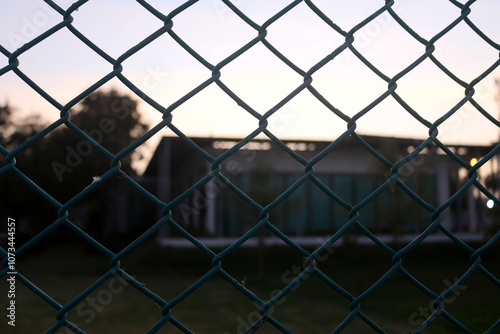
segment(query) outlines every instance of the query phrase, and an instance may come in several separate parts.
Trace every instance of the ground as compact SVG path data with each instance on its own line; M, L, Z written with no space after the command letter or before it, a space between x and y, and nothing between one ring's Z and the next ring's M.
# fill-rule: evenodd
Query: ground
M30 281L62 305L67 304L105 273L109 265L109 259L77 241L37 250L38 255L19 257L16 269ZM161 317L161 307L120 277L111 276L108 280L69 312L68 319L87 333L146 333ZM172 316L195 333L242 333L260 317L259 308L221 275L217 274L172 309ZM162 248L151 242L138 248L120 261L121 268L168 303L174 299L211 269L211 259L198 249L183 250L171 248ZM331 333L351 313L350 301L334 290L316 275L311 275L299 284L270 310L272 316L293 333ZM418 289L397 271L392 277L361 302L361 311L388 333L411 333L433 312L432 299ZM222 261L222 268L229 274L262 300L267 301L294 279L305 268L303 256L290 249L281 247L272 247L265 250L265 268L259 268L259 252L252 248L240 248ZM351 245L345 245L335 249L316 264L318 268L348 293L356 297L361 295L391 268L391 257L376 247ZM483 333L499 319L500 299L500 287L489 280L482 273L476 272L444 301L445 310L475 333ZM438 294L456 282L471 265L468 254L455 245L420 245L403 258L403 267L417 279ZM40 298L18 281L16 285L16 328L12 333L43 333L56 323L56 311ZM500 246L483 254L482 264L493 274L500 278ZM455 326L440 315L425 333L459 333ZM341 333L376 333L362 320L356 316ZM269 323L265 323L256 333L281 333ZM169 322L157 333L182 333ZM2 318L0 333L12 330ZM8 291L5 276L0 282L0 291ZM55 333L71 333L62 328Z

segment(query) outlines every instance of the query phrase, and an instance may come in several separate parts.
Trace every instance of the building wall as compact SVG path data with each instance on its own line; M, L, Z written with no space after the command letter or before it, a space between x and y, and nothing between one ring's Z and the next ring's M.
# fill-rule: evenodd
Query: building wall
M309 179L270 211L269 221L285 233L293 235L309 235L332 234L350 220L350 207L358 204L384 183L390 176L389 168L380 162L361 145L354 143L338 146L312 166L316 178L333 192L327 194ZM328 143L318 142L295 143L289 144L306 162L302 164L294 159L275 144L268 142L256 142L224 159L220 173L233 185L242 191L261 207L265 207L285 192L305 174L307 161L311 161L327 147ZM259 212L254 205L248 203L220 178L216 178L201 186L172 210L174 220L189 231L197 235L227 236L240 235L247 231L260 221ZM359 222L375 233L421 233L431 222L431 214L419 205L398 186L392 185L364 207L359 208ZM458 186L451 176L457 167L448 157L436 152L428 153L423 159L416 159L400 169L400 179L423 200L434 207L445 203ZM211 163L198 153L181 150L177 153L174 140L170 148L161 150L159 160L170 161L170 181L158 183L164 186L170 183L170 189L158 193L169 193L169 198L161 199L167 202L181 195L212 171ZM471 195L442 213L442 223L446 228L464 231L465 224L471 232L477 232L479 215L475 204L478 199ZM400 141L395 145L374 147L394 163L407 153L407 143ZM223 140L204 140L198 143L212 157L220 157L233 143L227 143Z

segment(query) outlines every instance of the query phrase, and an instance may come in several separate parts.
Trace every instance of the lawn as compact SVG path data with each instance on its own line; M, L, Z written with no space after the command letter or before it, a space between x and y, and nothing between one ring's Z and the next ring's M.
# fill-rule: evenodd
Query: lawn
M67 304L105 273L109 265L109 259L76 242L52 246L17 259L17 271L62 305ZM161 317L161 308L126 281L112 277L68 313L68 319L87 333L146 333ZM242 333L254 322L258 320L259 308L221 275L217 274L172 309L172 316L195 333ZM160 248L155 243L147 243L121 260L121 268L165 301L171 301L211 269L211 259L197 249ZM299 284L270 310L271 316L294 333L330 333L351 313L350 301L334 290L316 275L311 275ZM267 301L288 284L304 266L304 257L285 246L265 249L265 262L262 268L260 252L251 248L241 248L221 261L223 269L261 299ZM361 302L361 311L388 333L412 333L433 310L431 299L411 283L398 271L392 277ZM353 296L358 297L391 268L391 257L378 248L351 244L335 248L329 256L318 263L318 268ZM445 300L444 309L475 333L483 333L500 318L500 288L477 271L455 293ZM457 280L471 265L468 254L456 245L420 245L403 258L403 267L432 291L439 293ZM45 333L56 321L57 311L18 281L16 285L16 328L8 327L5 315L0 325L0 333ZM497 245L482 256L482 264L493 274L500 278L500 247ZM447 320L440 315L424 333L461 333ZM362 320L356 316L341 333L376 333ZM265 323L256 333L281 333L269 323ZM0 280L1 300L6 300L8 286L5 277ZM158 333L182 333L168 322ZM71 333L63 328L55 333ZM7 302L1 302L5 313Z

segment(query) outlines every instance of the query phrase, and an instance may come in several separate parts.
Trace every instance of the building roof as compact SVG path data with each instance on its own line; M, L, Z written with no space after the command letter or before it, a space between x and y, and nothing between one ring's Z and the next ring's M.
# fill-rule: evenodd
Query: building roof
M148 176L158 175L158 160L162 152L166 145L171 145L171 154L170 159L180 165L191 156L200 154L188 143L181 138L177 137L166 137L162 138L155 151L143 175ZM416 147L421 144L424 140L420 139L389 137L364 135L359 136L369 145L375 148L386 143L390 142L400 148ZM243 139L239 138L189 137L189 139L196 145L205 150L212 151L216 149L226 150L235 145ZM473 157L482 157L492 150L495 145L492 144L483 146L477 145L447 144L446 146L456 152L464 159L469 159ZM314 147L314 151L320 151L332 143L331 142L318 140L281 140L288 146L293 149L301 150L301 148ZM357 139L353 136L348 136L339 146L349 147L351 149L357 145L361 145ZM254 149L258 150L258 144L268 143L276 145L270 139L254 139L249 143L258 143L254 146L250 145L246 149Z

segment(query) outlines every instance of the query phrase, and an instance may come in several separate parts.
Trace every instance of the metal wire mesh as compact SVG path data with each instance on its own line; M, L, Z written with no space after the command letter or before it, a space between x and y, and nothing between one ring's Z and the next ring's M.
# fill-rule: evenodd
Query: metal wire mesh
M84 240L110 259L109 271L64 306L29 281L20 271L15 278L57 311L57 319L47 333L53 333L64 326L77 334L84 332L71 322L68 313L112 276L117 275L123 278L141 293L156 302L161 308L157 322L147 333L154 333L169 322L186 334L192 331L172 315L172 310L188 296L215 275L221 275L248 299L260 306L261 316L246 332L253 333L267 322L283 333L291 332L270 314L269 309L290 293L295 286L310 275L316 275L332 289L350 302L351 314L332 332L339 333L357 316L377 332L386 332L360 309L364 301L397 271L435 302L433 313L415 332L423 332L440 314L465 334L472 332L443 308L443 300L449 296L475 272L480 272L499 288L500 280L489 272L481 263L481 255L499 240L500 235L498 231L480 248L472 248L442 225L442 213L470 188L475 188L499 206L500 200L479 181L478 169L495 157L500 149L498 144L473 167L438 139L438 128L465 104L470 103L497 128L500 124L475 99L475 86L500 65L499 59L471 82L463 81L436 58L434 44L460 23L464 23L495 50L500 51L500 46L479 29L469 17L474 0L468 1L464 4L454 0L449 1L461 11L461 15L429 40L419 35L393 10L395 0L387 0L382 6L347 32L325 14L310 0L295 0L261 25L257 24L229 0L222 0L221 6L231 11L255 31L255 37L219 63L211 64L175 33L174 24L177 16L190 8L197 0L188 1L169 13L163 13L145 0L137 0L151 15L151 19L162 21L162 27L116 58L109 55L73 26L73 13L86 4L87 0L77 1L65 10L52 0L43 0L61 17L62 21L11 53L0 45L0 51L8 60L8 65L0 69L0 76L13 72L60 112L60 118L20 146L10 151L0 146L0 152L5 158L5 164L0 170L0 176L13 175L28 185L57 210L57 220L15 252L17 256L29 253L36 244L62 226L67 225ZM111 166L100 178L65 203L61 203L31 180L16 167L16 156L60 126L66 126L83 139L89 142L110 161ZM120 176L124 181L161 210L161 218L148 230L118 253L112 252L68 219L68 213L78 202L87 197L107 179ZM163 115L162 120L140 138L116 154L110 153L90 136L72 123L70 111L76 104L113 78L117 78L140 98ZM67 30L110 65L113 70L65 105L61 104L19 69L19 57L60 30ZM120 260L158 232L165 225L174 229L211 259L211 269L193 285L170 301L165 300L133 278L120 265ZM211 171L179 196L165 203L146 190L121 170L121 160L166 126L211 164ZM194 192L214 179L218 180L257 212L260 220L246 233L219 254L203 244L172 218L171 210ZM207 79L171 105L162 105L149 96L125 76L123 63L160 37L168 35L212 74ZM171 112L211 85L216 85L260 124L257 128L219 156L212 156L176 127ZM264 301L224 270L223 259L263 229L269 231L307 259L304 271L270 300ZM264 135L303 166L303 174L294 184L267 205L262 206L221 173L221 164L259 135ZM307 252L270 222L270 212L306 182L311 182L321 189L328 197L349 212L349 220L314 252ZM264 46L294 72L303 78L303 82L272 108L262 115L252 108L221 80L223 68L258 44ZM346 124L347 130L312 159L306 160L298 151L294 151L268 129L269 118L300 93L308 92ZM381 278L362 294L355 296L345 290L319 268L316 260L327 253L330 247L351 228L356 228L392 257L392 266ZM360 202L348 203L315 174L314 166L348 138L353 138L364 147L390 171L386 181ZM304 4L345 41L308 70L300 68L266 39L267 29L300 3ZM313 86L313 76L348 49L379 78L387 83L387 90L351 118L335 107ZM430 216L429 226L419 236L399 251L395 251L360 222L360 211L386 189L397 186L414 200L414 205L426 210ZM394 99L418 122L428 129L428 137L404 157L394 164L371 146L356 131L357 121L386 99ZM440 230L453 242L470 254L470 267L450 288L438 295L414 277L402 264L402 258L436 230ZM388 14L416 41L421 44L424 53L396 75L389 77L372 64L354 45L358 31L384 13ZM468 170L466 183L442 205L434 206L426 202L407 186L400 176L402 166L411 161L431 145L436 145L460 166ZM426 60L430 60L449 78L465 89L465 96L436 120L432 122L423 117L398 95L398 82ZM5 277L9 271L7 250L2 248L3 266L0 277ZM499 326L499 319L487 332L492 334Z

